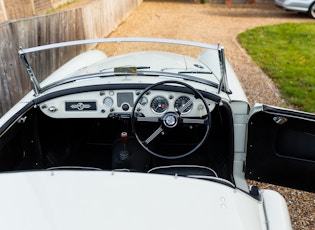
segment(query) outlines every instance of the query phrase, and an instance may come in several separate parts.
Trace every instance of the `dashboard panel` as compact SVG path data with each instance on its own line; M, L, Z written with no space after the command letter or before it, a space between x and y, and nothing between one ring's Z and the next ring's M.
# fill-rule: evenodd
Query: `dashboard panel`
M44 102L40 104L40 110L48 116L54 118L107 118L113 116L130 117L132 111L135 105L134 104L142 91L140 90L105 90L103 91L95 91L78 93L59 97ZM138 100L136 111L141 113L145 116L150 117L158 117L167 112L181 111L181 116L186 117L200 117L206 115L206 110L201 100L202 99L196 99L193 94L179 92L175 92L159 90L151 90L145 94L142 98ZM213 101L206 99L210 111L214 110L215 104Z

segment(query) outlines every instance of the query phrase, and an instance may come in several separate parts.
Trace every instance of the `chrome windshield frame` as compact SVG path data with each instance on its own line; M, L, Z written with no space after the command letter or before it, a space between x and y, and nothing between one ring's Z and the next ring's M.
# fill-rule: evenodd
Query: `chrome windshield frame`
M226 65L224 52L224 48L219 44L215 45L197 42L188 41L182 40L171 39L151 38L127 37L129 38L106 38L92 39L72 41L63 42L45 45L29 48L23 49L21 46L19 49L18 54L26 68L28 74L33 84L35 95L36 96L40 94L42 90L34 72L29 64L25 55L26 54L41 51L59 48L64 47L80 45L85 45L101 43L114 43L131 42L158 43L171 44L178 45L191 46L199 48L209 49L218 51L221 77L220 82L218 89L218 95L224 89L227 93L229 90L227 82L226 69Z

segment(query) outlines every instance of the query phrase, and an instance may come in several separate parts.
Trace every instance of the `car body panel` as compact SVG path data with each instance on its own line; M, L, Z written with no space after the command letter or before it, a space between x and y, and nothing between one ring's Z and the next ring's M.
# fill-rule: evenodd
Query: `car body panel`
M286 202L282 196L278 193L274 191L270 190L263 190L262 194L264 201L264 207L266 210L267 217L266 217L268 221L268 225L269 229L291 229L290 223L289 225L288 223L290 222L290 218L289 214L285 208Z
M173 52L156 50L129 53L109 58L103 51L92 50L76 56L47 77L43 82L33 84L34 90L28 94L0 119L0 184L3 188L0 192L0 222L7 229L102 229L106 228L123 229L210 229L266 229L270 230L291 229L290 219L284 198L279 193L247 185L247 178L311 190L315 188L311 180L300 180L305 175L314 175L313 158L314 147L307 145L314 141L314 115L263 105L257 105L251 108L239 81L231 66L224 56L224 50L221 46L174 40L127 38L116 38L60 43L23 50L19 53L32 81L36 78L25 57L30 53L67 45L88 44L95 42L153 42L186 45L206 49L194 57ZM189 154L178 154L182 150Z
M267 220L264 220L264 212L262 202L250 197L245 193L217 183L205 183L201 180L172 176L126 172L75 171L51 170L39 172L13 173L0 176L0 184L8 184L1 190L1 199L0 220L4 229L102 229L106 228L115 229L190 229L194 228L203 229L213 228L220 229L234 229L238 230L267 229ZM275 197L269 196L266 200L275 201ZM247 201L246 209L242 204ZM229 221L225 220L228 215ZM282 206L276 208L278 211Z
M249 126L247 148L246 173L247 178L281 185L285 186L314 192L315 188L312 182L315 175L315 144L315 118L314 114L304 113L292 110L263 105L257 105L254 109L249 121Z

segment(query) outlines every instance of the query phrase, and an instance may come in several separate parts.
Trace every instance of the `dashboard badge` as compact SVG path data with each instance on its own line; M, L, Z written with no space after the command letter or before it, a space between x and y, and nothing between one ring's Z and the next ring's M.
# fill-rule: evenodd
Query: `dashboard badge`
M87 111L85 110L91 111L95 111L96 109L96 103L94 102L67 102L65 103L66 107L66 111Z

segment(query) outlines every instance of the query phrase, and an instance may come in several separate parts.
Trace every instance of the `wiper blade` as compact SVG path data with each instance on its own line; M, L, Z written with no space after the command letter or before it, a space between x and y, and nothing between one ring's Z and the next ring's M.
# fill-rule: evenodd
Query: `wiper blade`
M177 78L192 81L200 83L205 84L218 88L218 84L211 81L199 78L189 75L173 73L168 72L150 71L144 72L146 71L140 71L136 74L139 76L141 75L146 76L154 76L158 77L159 76L164 77Z
M213 74L213 72L211 71L181 71L177 73L180 74L190 74L188 73L193 74Z
M121 73L107 72L91 73L82 75L74 76L64 79L57 81L42 88L42 92L60 85L67 84L73 82L97 77L102 78L111 77L120 75L121 76L143 76L162 77L175 78L187 80L204 84L206 84L213 87L218 88L218 84L208 80L198 78L193 76L182 74L181 75L176 73L163 72L155 71L139 71L135 74L127 73Z
M42 88L42 92L43 92L47 90L55 87L58 86L70 83L77 81L93 78L100 77L98 78L102 78L110 76L114 76L114 73L112 72L108 73L92 73L80 75L74 76L67 78L59 80L43 87Z
M150 69L152 67L148 66L140 66L135 68L137 68L137 70L140 69L138 70L145 69Z

